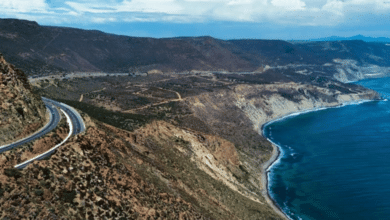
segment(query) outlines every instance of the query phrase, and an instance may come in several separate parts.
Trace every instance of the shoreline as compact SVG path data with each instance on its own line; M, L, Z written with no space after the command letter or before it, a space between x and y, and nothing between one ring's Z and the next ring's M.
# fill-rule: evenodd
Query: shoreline
M275 122L303 114L312 112L324 110L332 108L338 108L350 105L357 105L362 104L368 102L378 101L382 101L385 99L375 100L370 100L367 99L363 100L359 100L350 102L340 103L339 105L331 106L326 107L326 106L294 112L275 118L261 125L261 135L271 144L273 149L270 158L262 166L262 179L261 181L264 188L264 192L265 198L268 203L275 211L277 213L282 216L288 220L292 220L282 209L278 204L272 197L270 193L269 186L269 174L272 168L279 159L281 159L282 151L279 145L276 144L264 135L264 131L265 127Z

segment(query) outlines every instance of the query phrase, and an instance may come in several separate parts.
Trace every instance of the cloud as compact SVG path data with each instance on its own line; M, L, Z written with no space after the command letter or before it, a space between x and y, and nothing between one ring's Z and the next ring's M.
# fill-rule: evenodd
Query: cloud
M37 0L33 1L29 0L1 0L0 3L0 8L3 13L15 13L22 12L20 13L33 12L37 12L42 13L47 12L48 6L45 1L46 0Z
M69 1L65 3L75 10L79 12L98 13L107 13L130 12L156 13L177 14L181 13L182 7L174 0L133 0L131 1L125 0L120 3L112 5L113 4L97 3L89 3L71 2Z
M177 14L181 14L183 11L183 7L178 4L177 1L173 0L134 0L130 1L126 0L116 8L118 12L135 12L156 13Z
M322 10L325 11L333 13L339 15L343 15L344 2L337 0L328 0L326 4L322 7Z
M117 21L117 19L113 17L95 17L97 18L93 18L90 20L94 23L102 23L113 22Z
M101 23L120 22L159 22L182 23L197 23L213 21L226 21L260 23L268 23L280 25L315 26L334 26L342 23L357 22L356 16L371 14L377 15L390 13L390 0L267 0L93 0L68 0L64 2L60 0L52 0L48 3L43 0L0 0L0 17L37 17L31 20L43 21L47 24L48 20L41 20L51 13L50 22L59 22L64 21ZM373 18L367 19L373 22Z
M306 5L305 2L304 2L300 0L271 0L271 3L273 6L285 8L287 10L302 10L304 9Z

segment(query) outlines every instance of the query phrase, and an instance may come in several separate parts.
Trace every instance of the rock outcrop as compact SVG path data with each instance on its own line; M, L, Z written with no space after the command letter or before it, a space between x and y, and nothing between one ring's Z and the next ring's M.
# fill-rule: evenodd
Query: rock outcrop
M32 93L30 86L24 73L5 61L2 55L0 53L0 145L15 139L23 137L35 131L41 127L45 120L46 108L40 97Z
M235 175L236 180L248 190L247 197L251 196L250 192L262 192L263 197L267 198L265 175L266 164L276 150L262 135L262 125L274 119L285 116L292 113L326 107L335 107L350 102L380 99L380 96L374 91L358 86L348 85L336 82L331 82L326 86L318 86L291 82L287 83L281 83L258 85L254 85L244 84L233 86L228 90L221 90L187 98L195 117L200 119L219 135L233 142L242 160L242 170Z
M282 219L275 214L263 198L258 199L248 198L248 190L233 177L245 171L245 165L240 162L240 158L232 143L221 138L189 130L185 130L163 121L155 121L132 132L122 130L90 119L84 115L88 127L85 134L74 137L47 160L37 161L20 171L9 167L16 161L14 155L0 155L0 218L23 219L30 217L38 219L59 219L63 218L78 219L193 219Z

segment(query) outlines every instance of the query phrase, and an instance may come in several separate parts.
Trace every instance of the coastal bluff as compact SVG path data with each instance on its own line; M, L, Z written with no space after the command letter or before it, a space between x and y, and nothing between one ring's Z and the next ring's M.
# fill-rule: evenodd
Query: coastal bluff
M225 91L220 91L206 94L190 99L192 109L196 116L202 118L211 127L219 127L219 134L231 141L236 143L236 148L242 153L246 171L248 171L246 184L256 188L256 191L260 191L277 213L281 213L278 207L274 205L267 191L267 179L266 174L268 166L274 162L279 154L276 146L266 140L262 133L263 125L273 120L295 113L303 112L323 108L340 106L344 104L381 99L380 95L375 91L358 86L333 82L331 88L291 82L289 83L283 83L263 85L238 85L231 88L229 92ZM252 127L252 131L242 126L244 124ZM258 137L254 137L253 131L258 132Z

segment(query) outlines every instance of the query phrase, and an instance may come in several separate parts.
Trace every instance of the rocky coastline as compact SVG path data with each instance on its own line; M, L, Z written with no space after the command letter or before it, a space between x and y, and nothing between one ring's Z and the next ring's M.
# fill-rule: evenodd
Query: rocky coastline
M263 164L262 169L262 183L266 190L263 194L270 206L274 209L276 213L283 215L286 219L290 219L283 211L277 203L271 196L269 189L269 172L272 167L280 158L282 156L280 147L265 136L264 130L266 126L280 120L291 117L315 111L324 110L330 108L334 108L346 106L348 105L359 104L366 102L380 100L377 95L375 98L369 99L360 99L352 101L345 102L341 102L337 105L321 106L311 109L301 110L303 111L292 112L282 116L276 117L272 119L261 125L261 135L266 138L271 144L273 148L272 154L269 160Z

